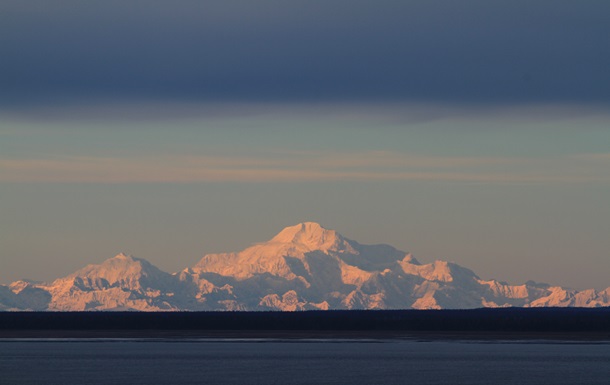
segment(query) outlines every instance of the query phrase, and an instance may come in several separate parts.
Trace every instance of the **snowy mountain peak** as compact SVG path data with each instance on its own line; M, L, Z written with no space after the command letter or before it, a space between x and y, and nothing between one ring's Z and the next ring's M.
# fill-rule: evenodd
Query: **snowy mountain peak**
M97 281L102 280L111 285L119 284L122 285L128 282L130 287L139 286L142 279L157 278L170 274L162 272L145 260L121 253L114 257L107 259L100 264L92 264L87 266L64 278L70 281L74 280Z
M131 255L125 254L121 252L113 257L114 259L127 260L133 260L133 257Z
M296 225L287 227L270 240L270 243L284 243L301 245L311 250L335 250L339 248L345 248L346 244L346 239L334 230L326 229L318 223L312 222L304 222Z
M426 309L524 306L580 306L587 307L610 306L610 288L602 291L590 290L578 291L531 281L521 285L512 285L501 281L480 279L473 271L453 263L443 261L421 264L410 254L385 244L360 244L314 222L304 222L284 229L268 242L257 243L239 252L206 255L193 267L175 275L164 272L145 260L121 253L98 264L92 264L49 284L19 280L7 286L0 285L0 310L51 310L55 311L110 310L193 310L287 310L330 309Z

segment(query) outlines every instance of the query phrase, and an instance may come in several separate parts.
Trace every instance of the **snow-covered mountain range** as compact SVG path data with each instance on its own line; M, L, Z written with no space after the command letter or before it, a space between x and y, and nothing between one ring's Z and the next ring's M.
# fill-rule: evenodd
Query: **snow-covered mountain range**
M517 306L522 307L566 306L593 307L610 305L610 288L602 291L590 290L578 291L530 281L520 286L494 280L482 280L473 271L453 263L441 261L421 265L412 255L386 245L362 245L316 223L308 222L285 228L268 242L256 244L240 252L205 255L195 266L173 274L163 272L145 260L120 254L97 265L90 265L74 273L49 283L22 280L0 286L0 310L48 310L53 311L120 310L161 311L180 310L192 311L209 310L280 310L287 311L317 309L439 309Z

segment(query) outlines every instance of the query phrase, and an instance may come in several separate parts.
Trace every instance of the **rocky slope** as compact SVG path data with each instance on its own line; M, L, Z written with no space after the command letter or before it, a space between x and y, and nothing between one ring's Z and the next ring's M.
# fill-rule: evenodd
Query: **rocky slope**
M0 310L52 310L56 311L119 310L161 311L174 310L281 310L288 311L318 309L438 309L516 306L567 306L590 307L610 305L610 288L603 291L588 290L577 291L531 281L517 286L493 280L483 280L470 270L453 263L440 261L422 265L409 254L387 245L362 245L316 223L307 222L286 228L269 241L254 245L240 252L205 255L195 266L174 274L162 272L145 260L120 254L97 265L90 265L68 276L49 283L18 281L6 286L0 285Z

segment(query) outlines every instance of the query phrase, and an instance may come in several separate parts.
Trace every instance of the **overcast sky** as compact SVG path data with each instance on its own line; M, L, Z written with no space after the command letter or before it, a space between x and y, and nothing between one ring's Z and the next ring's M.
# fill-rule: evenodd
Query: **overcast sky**
M0 5L0 284L21 278L49 280L125 251L172 272L193 265L204 253L237 250L272 237L284 227L303 221L316 221L362 243L387 243L415 254L420 261L451 260L475 270L480 276L520 283L530 279L581 288L610 286L610 204L610 44L609 1L356 1L5 1Z

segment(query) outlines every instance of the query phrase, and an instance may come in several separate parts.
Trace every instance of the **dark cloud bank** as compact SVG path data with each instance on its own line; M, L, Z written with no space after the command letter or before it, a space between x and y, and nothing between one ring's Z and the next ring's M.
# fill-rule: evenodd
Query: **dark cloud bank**
M4 0L0 6L0 107L7 108L74 101L161 100L179 101L290 102L358 101L371 102L404 101L489 104L520 103L560 103L607 104L610 100L610 43L610 1L539 0L483 1L428 0L416 1L315 1L52 1Z

